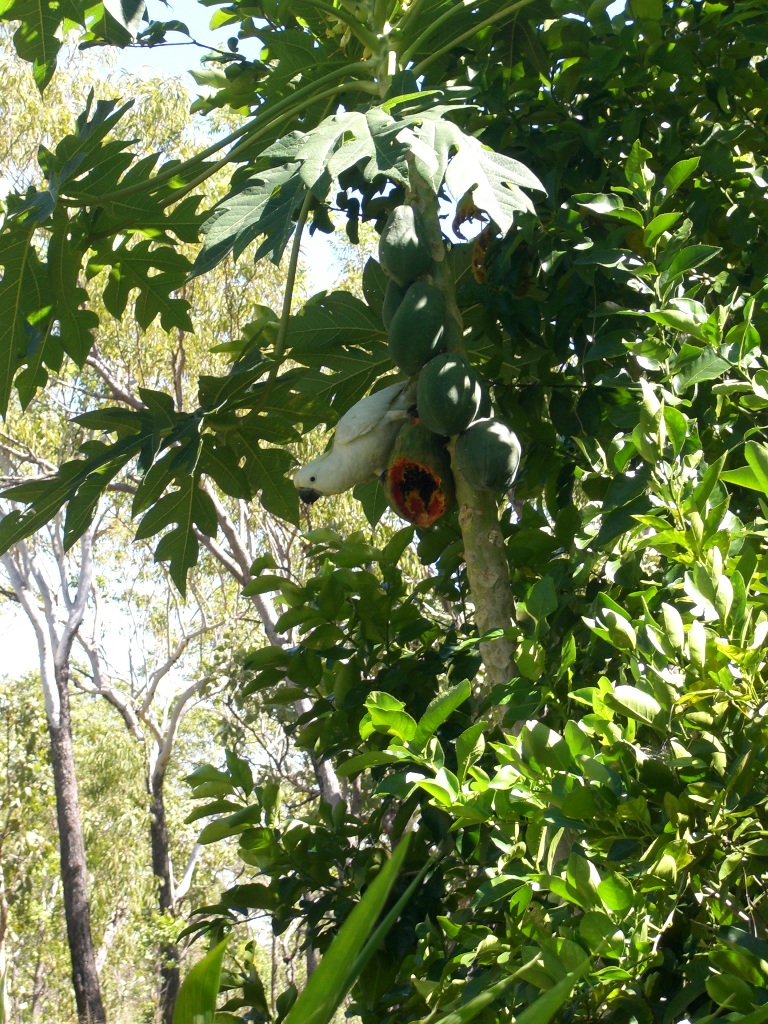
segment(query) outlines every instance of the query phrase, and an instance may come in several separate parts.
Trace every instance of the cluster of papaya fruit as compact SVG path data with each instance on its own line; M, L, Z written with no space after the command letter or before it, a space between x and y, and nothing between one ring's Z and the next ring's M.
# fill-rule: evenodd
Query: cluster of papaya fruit
M499 493L508 489L516 476L521 450L516 435L493 415L490 399L475 371L460 351L462 340L459 325L448 312L445 294L433 281L434 260L418 208L406 203L393 210L380 236L379 261L388 279L382 312L391 360L403 373L416 378L416 415L400 429L385 475L390 504L404 518L421 526L430 526L453 505L456 498L447 441L453 437L456 467L472 488Z

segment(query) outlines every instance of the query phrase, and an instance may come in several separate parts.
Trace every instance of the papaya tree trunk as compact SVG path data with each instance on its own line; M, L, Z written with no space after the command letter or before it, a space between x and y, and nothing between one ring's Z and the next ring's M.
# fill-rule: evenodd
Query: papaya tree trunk
M452 464L470 593L475 612L478 632L482 635L495 630L508 631L514 622L514 606L511 592L509 568L498 518L498 504L494 494L473 489L464 478L452 456ZM435 284L443 293L446 305L446 332L453 340L451 348L460 349L463 332L463 324L455 296L455 284L445 265L445 250L440 225L437 198L431 186L420 174L413 156L409 161L409 201L420 210L434 260L432 275ZM513 643L507 636L500 636L479 646L485 669L485 691L509 681L515 671Z
M508 630L513 621L514 609L510 586L510 576L498 516L497 502L493 494L475 490L466 482L452 460L467 573L472 600L475 607L477 629L481 636L495 630ZM509 681L515 671L513 643L508 637L502 636L480 644L480 650L486 672L486 681L489 688Z

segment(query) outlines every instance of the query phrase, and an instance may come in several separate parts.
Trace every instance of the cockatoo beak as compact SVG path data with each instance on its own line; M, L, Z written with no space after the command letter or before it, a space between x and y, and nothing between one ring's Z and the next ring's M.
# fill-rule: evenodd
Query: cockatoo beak
M320 492L310 488L299 488L298 493L301 501L306 504L312 504L323 496Z

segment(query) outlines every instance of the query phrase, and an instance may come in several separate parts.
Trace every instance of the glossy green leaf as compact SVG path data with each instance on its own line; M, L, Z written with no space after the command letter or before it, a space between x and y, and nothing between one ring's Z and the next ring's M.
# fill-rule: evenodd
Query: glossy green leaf
M662 710L661 706L655 698L636 687L622 684L614 688L613 692L605 696L606 703L620 712L635 720L648 725L656 725Z
M284 1024L328 1024L363 965L366 944L371 937L373 925L378 917L397 878L408 849L410 837L405 835L344 923L285 1019Z
M222 960L232 936L228 936L211 950L189 970L179 990L173 1015L173 1024L214 1024L221 972Z

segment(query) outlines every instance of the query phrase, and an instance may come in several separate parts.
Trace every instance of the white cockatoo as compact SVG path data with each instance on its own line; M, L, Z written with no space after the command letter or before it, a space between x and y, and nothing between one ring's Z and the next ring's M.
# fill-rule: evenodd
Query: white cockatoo
M409 415L408 410L414 404L415 389L411 380L391 385L360 400L343 415L337 425L330 450L294 472L293 481L303 502L310 503L323 496L337 494L379 476L385 469L399 430Z

